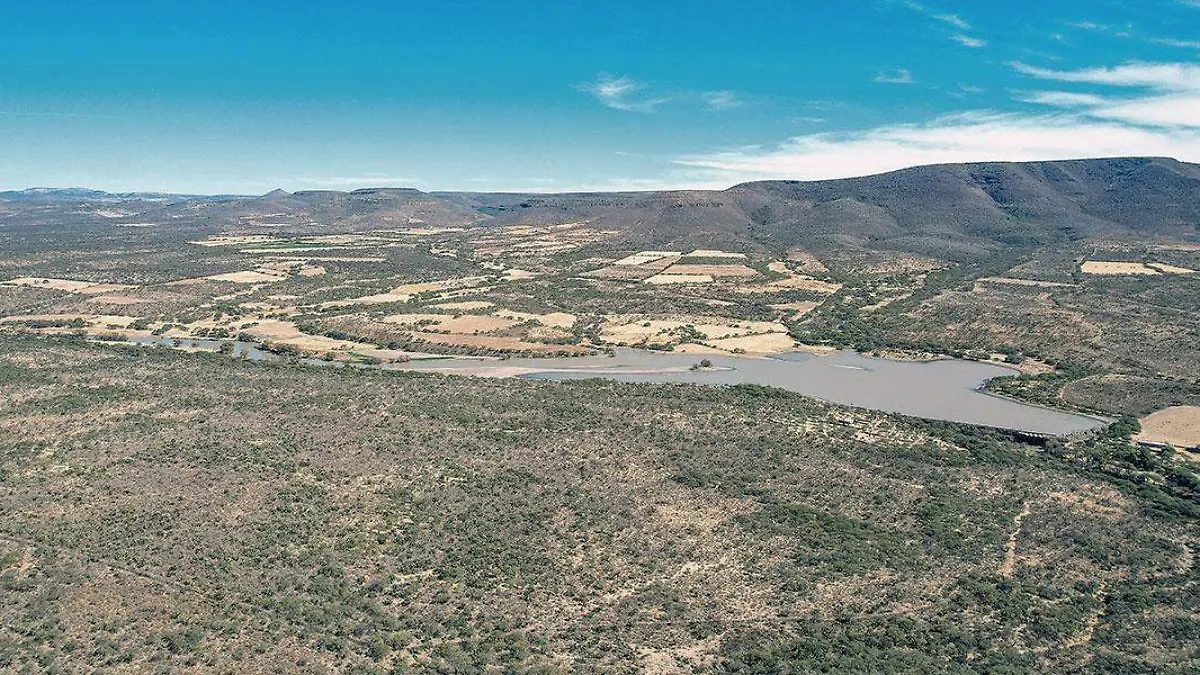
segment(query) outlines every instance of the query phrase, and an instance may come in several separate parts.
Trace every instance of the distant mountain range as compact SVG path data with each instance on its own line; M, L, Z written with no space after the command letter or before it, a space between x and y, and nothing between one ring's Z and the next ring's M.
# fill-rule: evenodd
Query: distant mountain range
M12 202L21 201L62 202L110 202L135 201L177 201L197 198L197 195L149 192L110 193L105 191L85 188L50 188L39 187L20 190L0 191L0 200Z
M169 219L181 226L259 224L305 228L362 230L416 225L454 227L476 224L558 223L583 221L620 232L620 239L632 246L668 246L715 245L752 249L862 247L933 254L952 258L981 256L995 250L1126 235L1200 236L1200 166L1165 158L1116 158L1020 163L977 163L925 166L865 177L822 181L769 181L744 183L725 190L547 194L444 192L427 193L412 189L384 188L351 191L274 191L259 197L166 195L154 193L115 194L83 189L37 189L0 193L3 201L78 202L140 201L157 203L136 216Z

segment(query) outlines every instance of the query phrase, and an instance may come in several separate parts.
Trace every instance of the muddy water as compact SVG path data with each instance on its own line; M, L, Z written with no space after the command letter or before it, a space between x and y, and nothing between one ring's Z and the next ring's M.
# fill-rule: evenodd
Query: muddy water
M568 380L599 377L628 382L728 385L746 383L772 386L842 404L933 419L961 422L1055 435L1063 435L1100 426L1104 421L1085 416L1029 405L983 393L979 388L992 377L1016 374L1013 370L991 364L951 359L925 362L897 361L865 356L849 351L822 356L799 352L767 358L704 356L618 349L615 356L550 359L513 359L485 364L457 360L406 364L408 369L435 370L450 368L524 367L538 370L521 376L527 379ZM690 370L703 357L712 362L714 369Z
M526 379L561 380L603 378L626 382L703 384L710 385L756 384L781 388L835 403L932 419L969 423L1053 435L1063 435L1100 426L1105 422L1097 418L1030 405L984 393L979 389L988 379L1016 373L998 365L951 359L923 362L886 360L844 351L822 357L800 351L767 358L666 353L631 349L617 349L614 356L559 358L517 358L501 360L450 358L375 365L356 364L352 367L489 375L515 375ZM134 342L215 351L221 343L215 340L153 338ZM232 356L254 360L276 360L282 358L243 342L234 342ZM304 359L308 365L346 367L347 363ZM714 368L694 371L691 366L706 357Z

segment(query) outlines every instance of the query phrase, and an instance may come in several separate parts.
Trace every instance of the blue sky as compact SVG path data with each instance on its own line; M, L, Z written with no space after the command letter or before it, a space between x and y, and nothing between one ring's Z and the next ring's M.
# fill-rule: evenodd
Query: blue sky
M618 1L500 2L59 2L7 2L0 25L0 189L72 185L114 190L261 193L276 187L342 189L382 185L464 190L532 190L710 188L763 178L810 179L858 175L931 162L1153 154L1200 162L1200 0L1103 0L1011 3L884 0L713 2Z

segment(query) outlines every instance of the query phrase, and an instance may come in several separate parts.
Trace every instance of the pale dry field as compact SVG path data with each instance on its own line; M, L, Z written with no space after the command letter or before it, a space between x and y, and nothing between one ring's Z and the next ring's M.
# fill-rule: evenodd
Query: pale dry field
M802 275L794 275L788 278L762 285L741 286L737 290L744 293L772 292L782 289L789 289L806 290L826 294L832 294L841 289L843 285L833 282L829 282Z
M762 354L780 353L793 350L797 343L786 333L775 332L771 333L726 338L708 341L708 344L726 351L742 350L747 353Z
M822 303L818 301L798 301L796 302L775 304L768 306L772 309L792 312L799 316L806 315L817 307Z
M470 314L458 315L416 314L398 314L385 317L383 322L405 325L414 325L422 323L434 329L466 334L479 333L486 333L510 328L521 322L516 320L492 315L474 315Z
M100 283L57 278L29 277L21 277L2 282L3 285L37 288L43 288L87 295L102 295L130 290L137 287L131 285Z
M560 312L554 312L542 314L521 312L505 309L496 310L495 315L520 322L531 321L536 321L544 326L558 328L571 328L578 318L572 314Z
M519 352L523 351L544 353L549 352L562 352L576 354L590 354L594 351L585 347L573 345L559 345L529 342L518 338L472 335L429 333L416 331L411 334L414 339L432 344L455 347L479 348L497 351L510 351Z
M642 251L625 257L612 264L619 266L638 266L647 263L670 257L678 257L682 256L682 252L674 251Z
M686 257L720 258L741 259L746 259L747 257L745 253L729 252L717 249L697 249L686 254Z
M1175 274L1190 274L1194 272L1194 270L1182 267L1167 264L1163 263L1153 262L1147 265L1164 273Z
M1105 275L1160 275L1162 271L1151 268L1140 262L1090 261L1082 262L1081 271L1088 274Z
M680 341L677 332L690 326L706 340L711 341L757 334L770 333L786 334L786 327L779 322L723 320L719 317L649 317L642 315L615 315L607 317L600 334L601 340L612 344L623 345L637 344L642 342L671 343Z
M1137 440L1166 443L1183 448L1200 447L1200 406L1174 406L1156 412L1141 419L1142 431L1136 436Z
M749 277L758 276L758 272L744 265L735 264L723 265L697 264L677 263L664 270L664 274L671 275L708 275L714 277Z
M205 239L190 241L191 244L206 247L238 246L273 243L281 240L273 235L219 235L209 237Z
M976 283L989 283L1020 286L1053 288L1060 287L1073 287L1073 284L1058 282L1035 280L1004 277L982 277L976 280Z
M714 277L707 274L691 274L661 273L644 279L644 283L655 285L688 284L704 284L714 282Z
M258 271L242 271L208 276L202 279L213 281L226 281L236 283L254 284L257 283L272 283L281 281L286 278L286 274L274 274Z

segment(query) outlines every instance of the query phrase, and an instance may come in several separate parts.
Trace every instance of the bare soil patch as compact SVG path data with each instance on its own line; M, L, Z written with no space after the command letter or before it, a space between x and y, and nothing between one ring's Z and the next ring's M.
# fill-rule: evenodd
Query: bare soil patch
M769 305L772 309L792 312L802 316L810 312L822 303L819 301L797 301L799 302L784 303Z
M745 253L729 252L717 249L697 249L686 254L686 257L715 258L744 259L748 258Z
M494 303L487 301L462 301L460 302L449 302L436 304L431 306L441 309L452 310L471 311L485 309L494 306Z
M723 265L701 264L691 264L681 263L670 266L664 271L664 275L708 275L714 277L748 277L759 276L757 271L744 265L737 264Z
M672 274L662 273L646 278L643 283L658 285L683 284L697 284L712 283L714 280L713 276L706 274Z
M619 266L637 266L656 261L670 257L680 257L683 253L676 251L642 251L625 257L612 264Z
M1148 266L1165 273L1174 274L1190 274L1195 272L1195 270L1163 263L1151 262L1153 263L1147 263Z
M777 333L764 334L735 337L709 341L708 344L726 351L740 350L749 353L767 354L784 352L793 350L796 344L794 340L785 333Z
M1139 420L1143 430L1136 436L1137 440L1170 444L1182 448L1200 447L1200 406L1173 406L1148 415Z
M536 321L544 326L560 328L570 328L576 323L576 316L572 314L560 312L554 312L542 314L519 312L506 309L501 309L494 312L496 316L514 320L519 322L532 321Z
M1081 267L1082 272L1089 274L1104 275L1158 275L1163 272L1147 266L1142 262L1092 261L1085 261Z
M36 288L42 288L89 295L100 295L130 290L137 287L131 285L102 283L56 278L28 277L19 277L0 283L3 285Z
M101 295L90 298L89 301L95 303L117 305L131 305L143 302L143 300L137 298L126 296Z
M475 333L486 333L506 329L521 323L517 320L491 315L478 315L468 314L455 316L447 315L423 314L399 314L389 316L383 319L384 322L411 325L423 323L433 328L458 333L470 334Z
M591 349L575 345L562 345L532 342L517 338L486 336L418 332L411 333L414 340L438 345L479 348L494 351L582 354L593 353Z

